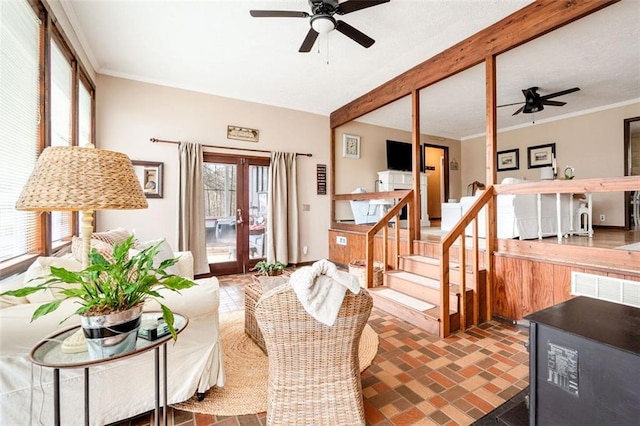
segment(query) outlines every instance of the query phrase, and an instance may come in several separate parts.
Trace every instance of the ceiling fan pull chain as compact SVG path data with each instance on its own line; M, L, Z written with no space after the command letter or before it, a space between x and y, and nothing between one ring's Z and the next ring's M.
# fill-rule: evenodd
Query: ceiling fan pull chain
M329 35L327 32L326 37L326 64L329 65Z

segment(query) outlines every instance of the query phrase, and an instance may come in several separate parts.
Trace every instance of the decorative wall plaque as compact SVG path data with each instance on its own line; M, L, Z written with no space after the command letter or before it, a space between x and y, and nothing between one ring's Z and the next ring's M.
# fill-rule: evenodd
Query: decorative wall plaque
M316 169L317 167L317 195L327 195L327 179L326 174L327 166L324 164L317 164Z

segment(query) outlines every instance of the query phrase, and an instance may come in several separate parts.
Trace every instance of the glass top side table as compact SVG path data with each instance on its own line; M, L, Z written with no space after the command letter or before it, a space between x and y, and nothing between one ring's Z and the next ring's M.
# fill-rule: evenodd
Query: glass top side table
M163 411L164 425L167 425L167 356L166 343L172 339L171 333L153 340L148 340L138 337L136 343L135 349L118 355L97 359L90 359L87 351L76 353L62 353L62 346L65 339L77 332L80 326L74 326L47 337L39 342L32 350L29 357L31 362L37 365L54 369L54 425L60 425L60 392L59 369L84 368L84 408L85 424L89 426L89 367L138 355L154 349L155 393L155 424L159 426L160 402L160 363L159 348L163 348L162 364L163 372ZM188 324L188 317L174 312L174 325L177 334L181 333ZM162 312L143 312L142 321L152 320L162 317Z

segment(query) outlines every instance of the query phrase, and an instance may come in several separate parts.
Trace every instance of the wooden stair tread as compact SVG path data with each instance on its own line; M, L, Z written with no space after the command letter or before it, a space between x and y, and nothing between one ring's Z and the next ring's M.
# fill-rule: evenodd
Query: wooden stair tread
M378 287L379 288L372 289L377 295L394 301L414 310L419 311L425 313L437 307L437 306L393 289L388 288Z
M402 270L396 270L394 271L387 271L386 274L391 277L409 282L438 291L440 290L440 280L430 278ZM450 283L449 286L449 293L455 295L459 295L460 291L459 285Z
M430 278L402 270L395 270L393 271L387 271L387 274L416 284L435 289L440 289L440 284L438 280Z
M380 297L393 303L401 305L406 309L419 313L435 321L440 321L440 310L439 306L419 299L396 290L382 287L368 289L374 298L374 306L375 304L375 298ZM457 311L453 310L450 310L450 315L455 315Z
M426 264L433 266L440 266L440 258L435 258L429 257L413 254L415 255L409 255L399 256L409 260ZM450 270L459 270L460 268L459 263L454 262L450 262L449 265ZM471 264L467 264L466 269L468 273L473 272L473 268ZM479 270L484 270L484 267L480 267Z

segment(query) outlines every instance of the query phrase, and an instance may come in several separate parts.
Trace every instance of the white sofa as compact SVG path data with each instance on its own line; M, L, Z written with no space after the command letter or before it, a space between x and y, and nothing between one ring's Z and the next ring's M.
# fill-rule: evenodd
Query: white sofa
M43 303L26 303L18 298L3 297L0 314L0 425L36 424L53 424L53 396L52 369L32 365L28 357L31 350L40 340L56 331L79 323L78 315L73 315L61 324L78 307L71 301L64 301L58 310L31 322L32 312ZM196 281L198 285L177 293L168 291L164 292L164 303L175 312L186 315L189 319L188 327L179 335L177 343L167 343L168 363L168 403L184 401L214 386L224 386L224 371L218 319L219 289L216 277ZM103 425L122 420L153 409L155 404L154 367L154 350L140 355L90 368L90 421L92 425ZM83 369L61 369L61 423L65 425L83 424ZM193 280L193 258L190 252L175 253L179 258L177 274ZM22 274L9 282L3 282L0 288L2 292L22 285ZM160 310L156 302L145 304L145 310ZM34 421L29 420L30 412Z
M570 194L561 194L561 219L561 226L558 230L557 199L556 194L540 194L540 217L538 213L538 202L536 194L502 194L497 196L497 238L506 239L516 238L523 239L536 239L540 237L539 230L542 232L541 237L557 236L559 231L562 236L570 233L578 228L578 223L577 211L580 204L579 200L574 200L573 211L574 217L571 221L571 204L572 200ZM469 209L482 191L478 191L475 196L462 197L459 203L451 203L443 204L442 230L450 231L457 222ZM478 215L479 230L478 235L481 239L486 236L485 222L486 207ZM505 178L501 183L505 184L527 182L514 178ZM470 224L465 231L466 235L472 235L472 229Z

